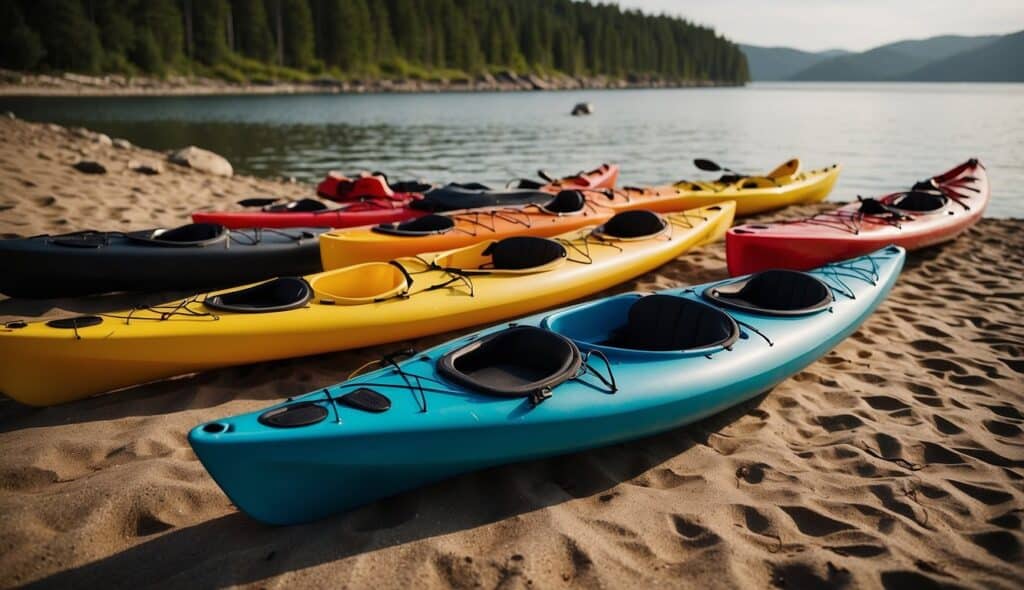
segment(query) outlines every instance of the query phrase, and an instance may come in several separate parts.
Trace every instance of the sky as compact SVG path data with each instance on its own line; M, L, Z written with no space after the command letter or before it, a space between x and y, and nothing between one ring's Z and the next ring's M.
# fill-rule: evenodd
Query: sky
M972 35L1001 34L1024 30L1024 0L611 0L626 8L637 8L647 13L662 13L683 17L698 24L710 26L733 41L753 45L790 47L811 51L838 49L861 51L884 44L905 39L917 39L946 34Z

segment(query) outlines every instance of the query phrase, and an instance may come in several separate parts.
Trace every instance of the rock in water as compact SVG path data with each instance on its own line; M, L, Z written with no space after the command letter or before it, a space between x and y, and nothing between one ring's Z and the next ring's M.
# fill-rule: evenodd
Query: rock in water
M571 113L574 116L590 115L595 111L592 104L588 102L582 102L576 104L573 109Z
M83 173L90 174L105 174L107 171L104 165L100 164L99 162L88 160L81 160L72 165L75 169Z
M192 168L201 171L216 175L230 177L233 175L233 169L230 163L223 157L210 151L199 148L195 146L189 146L174 153L169 156L169 161L175 164Z

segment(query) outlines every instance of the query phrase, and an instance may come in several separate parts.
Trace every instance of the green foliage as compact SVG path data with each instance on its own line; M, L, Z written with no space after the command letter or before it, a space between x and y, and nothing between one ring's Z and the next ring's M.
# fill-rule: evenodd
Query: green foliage
M28 70L34 68L45 55L45 49L39 35L26 25L24 18L17 4L12 2L0 3L0 66L7 68L19 70Z
M227 43L227 28L229 9L227 0L196 0L185 3L191 6L193 45L191 57L206 64L216 65L225 59L229 51Z
M271 81L324 73L341 78L373 76L462 78L489 71L622 77L645 76L672 81L745 82L749 77L746 59L736 45L716 35L714 31L674 17L647 15L613 5L570 0L0 0L0 44L5 49L0 59L9 67L85 71L137 69L155 74L187 68L233 80Z
M234 23L235 50L245 56L264 62L270 62L275 58L276 52L274 41L263 0L233 0L231 4Z
M305 0L272 0L279 9L279 17L281 21L281 39L277 39L277 43L282 47L283 64L294 68L303 69L309 68L313 63L315 58L314 47L314 27L309 2Z
M165 71L165 64L161 48L152 31L147 28L143 28L136 36L135 43L130 54L131 60L144 72L157 75L163 75Z
M43 44L36 32L24 25L19 25L7 34L0 41L0 65L7 68L18 70L29 70L35 67L46 54Z

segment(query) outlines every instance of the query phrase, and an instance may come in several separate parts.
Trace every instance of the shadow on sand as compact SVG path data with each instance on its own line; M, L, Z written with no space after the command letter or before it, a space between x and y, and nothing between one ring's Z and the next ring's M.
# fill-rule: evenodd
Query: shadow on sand
M497 467L465 475L370 504L358 510L306 525L274 527L261 524L238 512L157 536L122 552L34 582L26 588L95 586L116 587L199 584L210 587L254 583L291 571L296 571L362 554L491 524L581 497L603 502L602 494L617 485L633 479L697 445L706 445L709 437L740 418L761 403L762 395L703 421L645 439L559 457ZM463 510L468 498L483 498L484 509Z

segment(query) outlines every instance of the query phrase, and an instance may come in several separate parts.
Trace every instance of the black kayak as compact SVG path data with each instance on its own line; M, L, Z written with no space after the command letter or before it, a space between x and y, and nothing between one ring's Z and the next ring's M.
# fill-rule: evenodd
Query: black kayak
M265 229L229 230L220 225L199 223L168 229L152 229L126 233L89 231L0 240L0 292L11 297L38 298L69 297L120 291L143 292L170 290L206 290L245 284L277 276L304 275L321 271L319 236L325 228Z
M410 202L410 208L435 213L477 208L520 206L531 204L543 204L552 200L552 193L524 188L514 188L502 190L495 190L478 183L461 184L452 183L426 191L421 198Z

